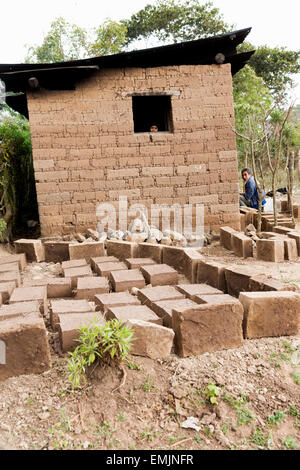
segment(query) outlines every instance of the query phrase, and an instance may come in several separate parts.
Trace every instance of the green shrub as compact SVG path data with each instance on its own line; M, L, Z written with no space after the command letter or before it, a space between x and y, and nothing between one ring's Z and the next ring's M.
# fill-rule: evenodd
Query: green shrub
M118 320L114 319L109 321L104 325L97 324L96 319L88 325L79 328L80 336L78 340L79 344L72 353L69 353L71 357L68 360L69 379L73 388L80 386L81 382L86 380L86 369L96 361L101 360L103 363L111 365L118 365L127 357L131 347L133 335L133 331L127 327L122 325Z

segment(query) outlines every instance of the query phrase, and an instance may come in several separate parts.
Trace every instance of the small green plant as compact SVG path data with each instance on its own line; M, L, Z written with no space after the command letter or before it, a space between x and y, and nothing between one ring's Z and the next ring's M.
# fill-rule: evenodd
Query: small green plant
M300 418L300 412L298 412L294 403L291 403L290 407L288 411L288 414L295 417Z
M284 421L285 416L286 416L285 412L281 411L277 411L272 415L267 418L267 423L271 426L275 426L279 424L280 422Z
M200 443L201 441L201 437L197 436L196 437L195 435L194 440L196 443Z
M283 340L282 343L283 346L286 351L290 353L294 352L294 349L291 343L285 340Z
M291 374L292 378L293 378L295 383L298 385L300 385L300 373L298 372L294 372L292 373Z
M214 384L210 382L204 391L208 401L213 404L218 404L217 399L220 393L220 388Z
M86 369L97 360L101 359L102 362L110 365L114 364L118 365L127 357L130 350L133 335L133 331L126 326L122 326L120 322L116 319L110 320L103 325L98 325L96 318L93 322L80 328L80 335L78 341L80 343L70 355L71 356L68 360L69 379L73 388L79 387L82 381L86 382Z
M134 370L141 370L141 367L137 364L129 360L128 359L127 364L129 369Z
M256 427L256 431L250 436L249 441L249 442L254 444L259 447L264 447L266 446L268 437L266 436L260 428Z
M144 385L143 386L143 390L146 392L150 392L152 388L153 384L152 378L148 375L147 374L147 379Z
M283 440L283 442L284 446L288 449L297 449L298 447L298 445L295 440L293 436L287 436L287 438Z
M246 408L243 405L248 397L242 395L240 400L235 399L227 393L224 393L222 398L226 401L236 410L237 418L237 423L239 426L244 425L249 425L253 420L253 416L251 412Z
M126 418L127 420L125 413L123 412L121 412L117 415L116 420L119 421L126 421Z

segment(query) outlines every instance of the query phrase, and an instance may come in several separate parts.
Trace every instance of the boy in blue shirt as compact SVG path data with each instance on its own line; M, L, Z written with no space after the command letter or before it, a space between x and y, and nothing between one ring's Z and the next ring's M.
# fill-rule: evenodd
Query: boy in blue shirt
M245 167L241 172L243 180L245 181L245 192L240 194L240 206L247 206L253 208L258 209L259 201L259 195L251 169ZM262 201L262 205L263 207L266 203L265 197ZM264 191L263 194L264 196Z

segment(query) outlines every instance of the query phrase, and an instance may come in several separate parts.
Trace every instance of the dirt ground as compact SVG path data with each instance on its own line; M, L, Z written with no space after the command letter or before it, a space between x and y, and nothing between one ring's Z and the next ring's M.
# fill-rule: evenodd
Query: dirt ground
M245 341L242 347L183 359L173 354L165 361L132 356L124 366L125 378L119 369L97 366L89 377L86 385L81 390L73 391L68 380L67 356L52 352L53 368L43 374L14 377L0 383L0 449L114 449L118 450L151 449L172 450L195 449L199 450L296 449L300 447L300 334L294 337L270 338ZM215 243L203 249L204 256L233 265L250 264L259 272L266 273L291 285L300 287L300 272L299 263L286 262L281 264L258 262L254 259L242 260ZM41 263L29 265L24 274L24 280L58 275L59 265ZM181 425L190 417L196 418L197 429L186 429Z

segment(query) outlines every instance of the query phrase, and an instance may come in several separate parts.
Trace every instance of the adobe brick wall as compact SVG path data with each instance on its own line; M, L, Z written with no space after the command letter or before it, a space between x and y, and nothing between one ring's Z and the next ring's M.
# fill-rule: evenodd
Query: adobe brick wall
M234 118L230 64L207 66L178 66L153 68L103 69L91 77L77 84L75 91L53 91L43 90L27 93L32 140L35 175L42 235L63 234L97 227L96 208L100 202L113 202L118 208L119 195L128 195L128 204L143 203L148 207L152 204L172 204L203 203L205 207L205 227L217 230L222 224L239 229L237 156L235 137L229 123L234 124ZM181 92L171 97L174 132L153 134L143 133L134 133L132 98L129 93L174 91Z

